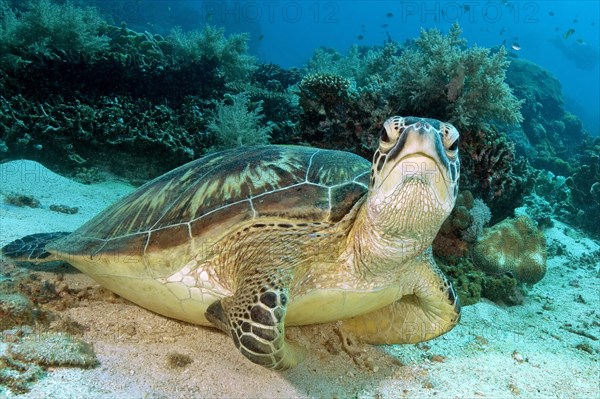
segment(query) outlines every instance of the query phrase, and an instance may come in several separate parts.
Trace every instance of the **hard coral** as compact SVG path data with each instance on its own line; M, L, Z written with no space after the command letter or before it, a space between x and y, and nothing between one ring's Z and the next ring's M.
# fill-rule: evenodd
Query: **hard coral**
M351 80L339 75L322 73L317 73L304 78L300 84L299 103L302 109L301 121L302 141L318 147L341 149L351 151L365 157L370 157L376 145L380 130L383 122L393 111L387 98L380 91L356 90Z
M488 273L495 274L502 274L509 273L515 276L519 281L534 284L542 279L546 271L546 246L544 234L538 228L535 222L527 216L521 216L514 219L507 219L489 228L485 229L483 234L474 247L472 254L475 265Z

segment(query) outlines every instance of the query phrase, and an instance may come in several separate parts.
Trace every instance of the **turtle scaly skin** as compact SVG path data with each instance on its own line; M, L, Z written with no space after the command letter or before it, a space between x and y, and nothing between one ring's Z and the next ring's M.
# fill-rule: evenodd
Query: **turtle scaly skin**
M253 362L272 369L285 370L301 362L305 350L285 340L285 325L300 325L342 320L342 329L369 343L413 343L434 338L450 330L460 319L460 307L453 289L436 265L431 252L431 243L454 204L458 190L459 164L457 149L458 133L452 125L431 119L394 117L386 121L372 164L356 155L345 152L293 146L269 146L249 147L212 154L180 167L148 183L117 202L72 233L16 241L3 248L3 255L15 259L56 258L65 260L116 293L152 311L195 324L215 326L229 335L242 354Z

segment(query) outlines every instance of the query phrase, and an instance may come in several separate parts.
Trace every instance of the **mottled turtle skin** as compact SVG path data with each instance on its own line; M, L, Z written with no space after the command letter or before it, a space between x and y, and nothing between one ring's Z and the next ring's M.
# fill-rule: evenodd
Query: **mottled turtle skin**
M364 341L377 344L412 343L430 339L450 330L459 320L460 306L452 287L434 263L430 245L442 223L453 208L458 189L459 165L457 150L458 133L452 125L431 119L394 117L386 121L372 164L359 156L346 152L295 146L264 146L243 148L211 154L154 179L106 209L76 231L46 244L44 249L57 258L65 260L124 298L162 315L197 324L215 326L231 336L236 347L252 362L282 371L300 363L305 350L285 340L285 325L301 325L343 320L341 328ZM4 255L18 257L18 250L10 254L5 247Z

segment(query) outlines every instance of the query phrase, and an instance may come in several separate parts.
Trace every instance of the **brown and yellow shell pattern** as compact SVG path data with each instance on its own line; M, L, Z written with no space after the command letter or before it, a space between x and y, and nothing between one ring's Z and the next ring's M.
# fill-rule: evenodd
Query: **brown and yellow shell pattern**
M279 218L306 223L317 222L334 223L342 219L368 190L371 162L349 152L294 146L278 146L272 145L246 148L216 153L191 162L153 180L109 207L73 233L49 245L51 251L96 258L124 255L142 259L146 266L146 272L156 277L166 276L182 267L184 261L195 256L203 242L216 241L249 220L256 222L262 218ZM149 259L161 259L160 266ZM160 258L164 251L166 259Z

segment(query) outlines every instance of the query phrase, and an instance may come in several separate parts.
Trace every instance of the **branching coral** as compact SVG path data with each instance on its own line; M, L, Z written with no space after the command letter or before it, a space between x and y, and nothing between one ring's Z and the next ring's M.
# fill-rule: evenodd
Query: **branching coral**
M504 218L517 206L522 202L524 195L533 189L534 172L525 159L516 157L513 143L508 141L505 135L491 128L486 131L481 130L461 132L460 152L461 156L461 179L460 184L461 188L471 190L474 194L483 198L493 209L496 220Z
M270 135L272 128L270 124L262 125L261 122L264 117L262 114L262 102L252 105L247 94L242 93L237 95L229 96L232 104L227 104L223 101L219 102L208 124L208 130L215 136L217 143L216 149L223 149L250 145L265 144L269 142ZM254 109L250 108L254 105Z

